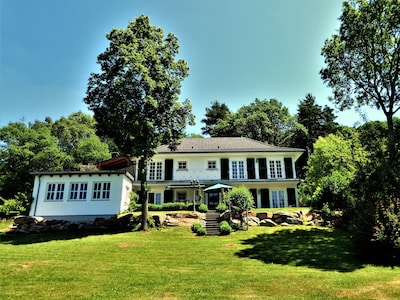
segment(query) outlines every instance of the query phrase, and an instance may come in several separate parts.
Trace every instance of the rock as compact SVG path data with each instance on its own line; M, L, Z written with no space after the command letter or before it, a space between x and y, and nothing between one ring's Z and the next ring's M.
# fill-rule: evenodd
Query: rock
M27 223L27 219L30 217L24 216L17 216L14 220L14 224L23 224Z
M261 220L259 225L262 226L273 227L279 225L270 219L264 219L262 220Z
M269 212L260 212L262 213L257 213L257 217L261 220L266 219L272 219L273 215L273 213Z
M156 227L160 227L161 226L165 223L167 219L166 215L153 215L152 217L155 223Z
M260 223L260 219L256 217L252 216L250 217L246 220L246 218L244 218L244 222L248 224L250 226L258 226Z
M296 217L290 217L286 218L285 222L289 224L296 225L302 225L303 223L304 222L300 219Z
M224 211L226 212L221 213L219 219L221 222L224 221L229 221L231 216L231 211L229 210Z

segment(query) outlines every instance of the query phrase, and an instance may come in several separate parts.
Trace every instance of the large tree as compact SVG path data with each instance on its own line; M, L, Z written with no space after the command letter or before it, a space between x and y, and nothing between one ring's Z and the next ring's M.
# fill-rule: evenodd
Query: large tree
M300 124L304 126L306 130L305 140L300 142L297 146L306 148L309 156L313 151L313 145L317 139L321 136L323 137L331 133L335 133L339 125L334 121L337 117L334 114L332 109L327 106L323 107L317 104L314 96L307 94L305 99L301 100L298 106L297 120Z
M114 28L105 36L109 41L109 45L105 51L98 56L97 62L101 68L100 73L92 73L89 79L86 96L84 101L94 113L94 117L97 122L96 128L99 134L112 138L120 150L126 154L133 155L139 159L138 171L141 183L140 198L142 205L142 229L146 229L147 224L148 204L146 186L147 164L156 152L156 148L161 144L169 144L172 151L176 147L184 133L185 125L194 122L190 103L188 99L181 103L177 101L180 93L181 83L188 74L188 67L185 61L177 58L179 46L177 37L171 33L164 35L163 29L150 25L150 19L146 16L142 15L129 23L126 29L118 29Z
M391 164L395 164L398 151L395 146L395 138L393 126L393 117L400 109L400 0L354 0L344 2L342 14L340 18L341 24L339 32L327 40L322 50L322 54L325 58L326 67L321 70L320 74L325 83L333 88L334 96L333 101L343 109L350 108L356 103L360 106L365 105L374 106L382 110L386 117L388 125L389 157Z
M226 126L223 124L229 124L232 120L232 114L228 107L225 103L220 103L217 99L211 103L211 107L207 107L206 110L205 118L200 121L206 125L200 129L202 129L202 134L206 135L210 135L212 137L221 137L232 136L233 132L231 131L233 130L232 126Z

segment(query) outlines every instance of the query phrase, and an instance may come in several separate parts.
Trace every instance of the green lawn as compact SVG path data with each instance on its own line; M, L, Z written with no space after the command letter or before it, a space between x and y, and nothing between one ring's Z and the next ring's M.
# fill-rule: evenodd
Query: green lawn
M38 299L326 299L400 299L400 269L361 265L355 258L351 242L346 234L337 230L306 227L276 228L252 227L247 231L236 232L229 236L213 237L195 237L188 228L175 227L156 231L93 235L49 234L0 236L0 275L1 299L33 298Z

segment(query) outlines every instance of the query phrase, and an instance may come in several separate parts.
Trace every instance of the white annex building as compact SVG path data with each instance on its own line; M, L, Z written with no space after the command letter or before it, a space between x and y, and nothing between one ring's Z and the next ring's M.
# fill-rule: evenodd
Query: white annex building
M158 147L157 153L147 167L148 197L149 203L160 204L180 201L199 204L200 201L208 205L209 209L214 209L222 198L220 193L224 186L234 187L243 185L251 191L257 207L298 207L297 187L299 180L296 174L295 163L305 150L296 148L278 147L242 137L228 137L226 138L188 138L182 140L176 151L172 151L165 145ZM51 219L87 219L99 216L110 216L115 215L126 209L129 202L129 192L141 189L137 174L137 160L122 156L99 163L97 171L51 172L34 172L35 179L33 194L34 200L31 208L30 215L42 216Z

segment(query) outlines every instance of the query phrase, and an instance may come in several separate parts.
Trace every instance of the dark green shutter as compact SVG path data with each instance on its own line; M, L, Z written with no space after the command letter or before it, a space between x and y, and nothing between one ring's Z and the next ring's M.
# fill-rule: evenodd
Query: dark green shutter
M254 176L256 175L255 172L255 162L254 158L247 158L247 171L248 179L253 179L257 178Z
M221 179L228 180L229 180L229 159L221 159Z
M165 162L165 180L172 180L173 178L173 160L171 159L166 159Z
M294 178L294 175L292 162L292 158L284 158L284 164L285 168L286 178L291 179L289 178Z

